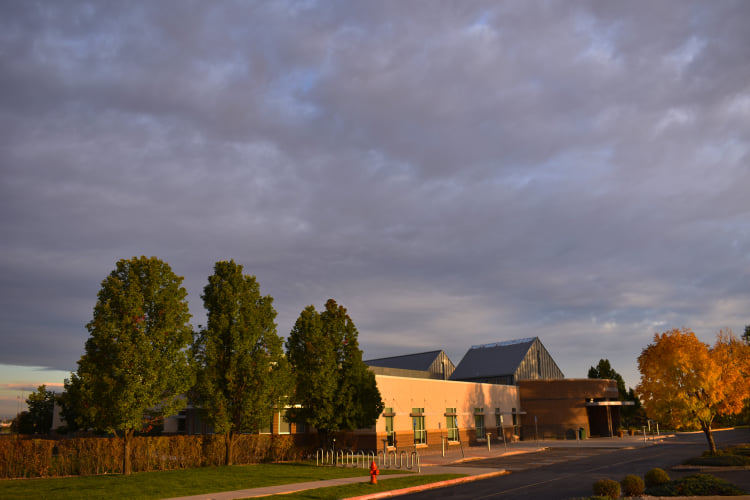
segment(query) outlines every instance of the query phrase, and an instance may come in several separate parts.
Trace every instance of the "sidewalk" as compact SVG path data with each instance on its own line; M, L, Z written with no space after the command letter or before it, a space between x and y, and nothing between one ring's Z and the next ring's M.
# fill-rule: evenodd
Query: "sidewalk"
M495 458L514 454L540 451L550 447L571 447L623 448L644 446L644 438L626 436L622 438L596 438L579 441L528 441L509 443L506 449L502 442L491 441L490 450L485 446L464 447L463 455L459 446L450 446L443 457L441 450L429 450L420 456L420 472L415 469L404 471L425 475L431 475L448 473L455 474L465 474L466 477L399 490L379 493L357 498L383 498L394 495L395 491L399 494L483 479L507 473L504 469L492 468L464 467L456 466L463 462L488 458ZM368 477L355 477L297 483L206 494L168 499L166 500L233 500L291 493L312 489L367 482ZM407 474L378 475L378 482L386 481L391 478L402 477ZM658 441L649 440L645 445L655 444L666 436L662 436Z

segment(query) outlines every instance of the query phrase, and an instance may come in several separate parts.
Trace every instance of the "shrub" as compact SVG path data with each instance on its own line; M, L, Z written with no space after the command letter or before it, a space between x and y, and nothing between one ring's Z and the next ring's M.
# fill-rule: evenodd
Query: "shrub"
M659 468L655 468L648 471L645 475L645 486L648 488L656 486L670 482L670 478L666 471Z
M741 466L750 465L750 457L746 456L730 454L717 454L713 455L705 455L701 457L692 458L684 463L691 465L715 466L719 467L726 466Z
M593 490L595 495L600 496L611 498L619 498L621 490L619 482L609 479L602 479L594 482L593 486Z
M704 452L702 456L693 458L684 463L691 465L716 466L743 466L750 465L750 447L739 446L741 447L731 447L724 450L720 450L714 453L708 452Z
M643 494L645 487L644 482L639 476L633 475L627 475L621 482L622 489L623 495L628 497L639 496Z
M742 495L746 493L741 489L728 482L707 474L697 474L646 489L646 493L653 496L725 496Z

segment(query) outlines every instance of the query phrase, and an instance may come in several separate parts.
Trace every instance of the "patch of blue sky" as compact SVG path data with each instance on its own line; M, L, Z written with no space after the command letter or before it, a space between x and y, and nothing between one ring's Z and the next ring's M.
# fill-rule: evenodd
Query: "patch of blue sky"
M381 181L385 180L390 183L404 183L414 181L417 175L416 169L412 163L403 160L387 157L382 151L373 149L367 152L362 164L371 177Z
M579 13L574 20L574 30L585 42L585 48L578 56L578 60L583 60L592 61L604 65L614 65L619 66L620 62L615 43L615 39L620 26L616 23L605 25L599 22L590 13Z
M470 26L470 28L485 28L490 27L492 18L494 17L494 13L492 11L484 10L479 13Z
M590 186L589 192L593 194L608 192L611 186L606 181L613 168L612 162L613 152L609 147L586 149L572 149L564 151L548 160L535 165L530 165L526 168L509 170L510 174L500 169L494 183L520 190L527 188L534 184L538 185L553 184L560 186L568 184L573 185L585 185Z
M492 21L495 14L491 11L482 11L467 28L465 32L469 35L485 37L494 37L498 30Z
M248 77L251 73L251 67L246 58L237 55L234 57L218 60L202 60L198 62L197 68L200 75L201 84L210 88L226 86L230 82L242 78Z
M312 90L317 84L320 78L320 72L312 69L297 69L282 74L270 88L265 100L270 109L286 119L293 120L307 120L318 116L321 110L317 104L308 98Z
M700 54L703 51L707 44L706 40L695 36L692 36L679 47L665 56L663 60L666 65L681 74Z

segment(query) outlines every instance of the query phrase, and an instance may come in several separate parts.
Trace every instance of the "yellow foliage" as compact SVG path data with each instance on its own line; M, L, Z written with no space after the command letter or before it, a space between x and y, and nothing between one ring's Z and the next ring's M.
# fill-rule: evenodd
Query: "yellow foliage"
M730 330L721 330L713 347L700 341L691 330L684 328L671 330L654 336L654 342L644 349L637 360L642 379L636 389L648 416L676 429L698 425L705 431L710 431L711 423L717 415L732 415L742 411L744 400L750 397L750 385L747 380L750 375L750 347L734 336Z

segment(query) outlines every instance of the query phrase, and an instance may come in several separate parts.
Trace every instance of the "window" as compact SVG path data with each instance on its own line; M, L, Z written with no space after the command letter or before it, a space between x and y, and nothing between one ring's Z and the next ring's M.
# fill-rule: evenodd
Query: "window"
M503 425L503 419L502 414L500 408L495 408L495 423L499 433L501 432Z
M183 410L184 411L180 411L177 417L177 428L178 426L177 432L180 434L185 434L187 428L186 424L187 416L187 412Z
M387 446L391 447L395 446L394 420L394 416L393 409L387 406L384 411L387 442Z
M288 409L286 409L278 412L278 434L291 434L291 423L288 417Z
M414 432L414 444L426 444L426 432L425 425L424 408L412 408L412 424Z
M485 439L485 430L484 419L483 408L474 408L474 417L475 427L477 439Z
M299 420L295 422L296 426L295 427L295 433L302 434L307 433L308 431L306 422L302 420Z
M456 408L446 408L446 412L445 414L446 420L446 424L447 436L449 441L458 441L459 439L457 424Z

